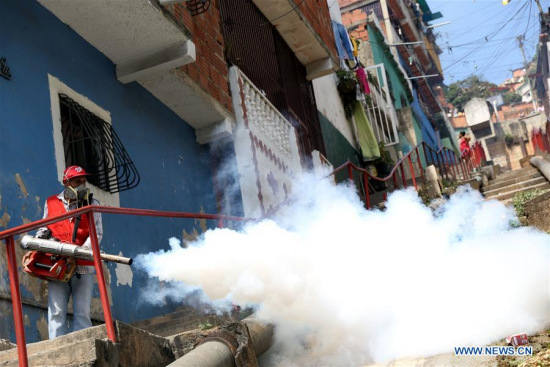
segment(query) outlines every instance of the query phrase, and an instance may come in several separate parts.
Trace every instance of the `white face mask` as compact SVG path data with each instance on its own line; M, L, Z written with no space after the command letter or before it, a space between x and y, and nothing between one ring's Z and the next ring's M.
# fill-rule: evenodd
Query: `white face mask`
M64 195L66 199L76 200L78 201L87 200L89 195L90 190L83 184L75 188L74 188L70 186L66 186L64 191Z

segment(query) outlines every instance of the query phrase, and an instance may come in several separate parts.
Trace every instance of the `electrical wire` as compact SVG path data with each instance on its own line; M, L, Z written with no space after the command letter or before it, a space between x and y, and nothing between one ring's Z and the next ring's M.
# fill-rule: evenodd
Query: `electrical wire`
M508 49L512 47L515 47L515 42L508 46L508 42L504 43L503 43L501 48L495 51L493 55L494 55L492 59L486 62L480 69L480 73L484 74L490 70L493 66L493 64L497 62L500 57L500 55ZM524 40L528 30L528 28L527 27L525 31L523 34ZM532 3L531 4L529 11L531 11ZM510 32L511 33L512 33L514 29L512 28Z
M479 50L483 45L484 44L482 44L466 54L456 61L442 70L443 71L448 72L458 65L462 61L469 57L475 52ZM516 13L512 15L512 17L508 20L504 22L504 25L496 29L487 36L488 39L492 35L496 34L506 27L508 22L509 22L523 10L528 4L524 3Z
M491 59L480 66L479 73L482 74L487 70L490 69L493 64L501 57L502 53L511 47L515 47L514 42L509 46L510 41L501 41L497 47L497 50L494 51ZM512 36L515 30L514 27L510 27L508 32L508 36ZM527 11L530 11L531 7L528 8ZM517 18L515 22L517 24ZM532 3L529 4L532 5Z

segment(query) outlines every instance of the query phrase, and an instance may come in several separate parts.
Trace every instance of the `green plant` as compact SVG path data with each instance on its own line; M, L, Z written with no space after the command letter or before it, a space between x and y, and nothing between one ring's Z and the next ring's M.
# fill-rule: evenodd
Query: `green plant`
M431 185L427 184L420 186L417 192L421 200L425 206L428 206L433 198L431 197L430 192L432 189Z
M380 162L393 166L395 163L389 152L386 148L386 146L384 142L380 141L378 144L378 146L380 153L380 159L379 157Z
M511 146L514 141L514 137L510 134L506 134L504 139L507 146Z
M442 187L442 191L441 189L442 194L451 195L455 193L458 185L458 183L454 181L446 179L442 179L441 183Z
M204 322L206 323L202 323L198 325L200 330L206 330L210 329L214 327L215 326L208 322Z
M511 201L516 213L519 218L525 216L524 207L525 203L542 194L543 194L549 190L535 189L528 191L522 192L515 194Z
M375 76L370 73L367 73L367 79L370 85L373 85L376 89L380 89L378 84L378 80Z
M351 71L340 70L336 73L339 79L337 86L338 91L344 106L345 113L348 118L352 116L353 110L353 105L356 100L357 80L355 73Z
M379 177L385 177L389 175L395 163L389 152L386 148L384 142L378 142L378 146L380 154L380 158L378 158L373 162L377 170Z

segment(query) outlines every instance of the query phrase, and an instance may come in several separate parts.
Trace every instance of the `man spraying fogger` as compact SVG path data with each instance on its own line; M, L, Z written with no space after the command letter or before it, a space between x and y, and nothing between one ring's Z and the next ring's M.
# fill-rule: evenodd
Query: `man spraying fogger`
M73 297L73 316L72 331L77 331L92 326L90 312L94 278L94 261L79 259L69 259L66 267L74 271L62 279L48 278L48 322L49 340L68 333L67 318L67 313L69 298ZM46 201L44 208L44 218L57 216L86 205L100 205L93 197L86 185L86 179L88 175L81 166L70 166L63 172L63 184L65 188L60 194L49 197ZM91 251L91 242L87 217L84 214L76 218L72 218L51 224L46 227L39 228L36 234L37 238L57 240L63 243L71 243ZM98 242L101 241L103 233L101 213L94 213L94 219ZM27 252L22 261L24 269L35 260L34 256L41 254L34 252Z

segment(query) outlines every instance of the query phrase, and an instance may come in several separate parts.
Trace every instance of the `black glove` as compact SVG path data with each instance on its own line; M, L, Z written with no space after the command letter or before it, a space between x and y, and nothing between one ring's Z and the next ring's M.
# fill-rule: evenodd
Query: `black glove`
M42 232L42 233L35 235L35 238L46 239L50 239L52 237L52 233L51 230L47 229L47 230Z

